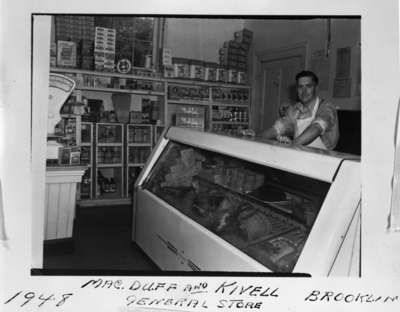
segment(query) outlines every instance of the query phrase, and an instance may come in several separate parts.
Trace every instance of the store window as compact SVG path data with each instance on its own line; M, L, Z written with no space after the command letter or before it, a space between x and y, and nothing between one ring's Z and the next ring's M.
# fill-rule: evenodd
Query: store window
M92 16L78 15L54 15L54 28L53 43L59 45L58 41L72 43L76 51L75 68L93 70L96 65L100 63L102 48L107 52L113 54L113 64L109 64L110 66L115 65L122 59L129 60L132 67L152 67L154 43L153 45L155 24L156 22L155 18L149 17L125 16L110 16L96 15ZM68 49L64 48L64 54L69 55Z

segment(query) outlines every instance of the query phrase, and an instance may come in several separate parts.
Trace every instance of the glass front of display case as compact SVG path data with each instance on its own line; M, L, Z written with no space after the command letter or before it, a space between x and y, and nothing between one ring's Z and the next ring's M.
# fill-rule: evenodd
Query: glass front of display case
M275 272L292 272L299 257L330 186L329 183L272 168L174 142L169 143L141 187L149 191L254 259Z

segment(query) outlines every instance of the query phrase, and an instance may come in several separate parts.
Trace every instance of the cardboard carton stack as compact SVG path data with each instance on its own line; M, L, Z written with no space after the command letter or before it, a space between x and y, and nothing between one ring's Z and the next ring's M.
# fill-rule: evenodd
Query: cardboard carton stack
M252 40L252 31L245 29L234 33L234 40L224 42L223 47L219 50L220 58L219 56L220 65L226 66L230 68L234 68L241 71L247 71L247 61L248 53Z
M95 40L94 51L95 71L108 71L112 72L114 70L115 62L115 53L116 33L115 29L106 28L102 27L95 27Z

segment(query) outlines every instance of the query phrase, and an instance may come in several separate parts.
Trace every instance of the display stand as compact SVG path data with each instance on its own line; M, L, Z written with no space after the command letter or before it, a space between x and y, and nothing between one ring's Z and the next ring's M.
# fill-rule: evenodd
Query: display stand
M86 170L86 166L52 166L46 168L46 182L45 205L45 241L72 239L73 233L73 224L75 216L76 197L77 183L81 182L82 176Z

